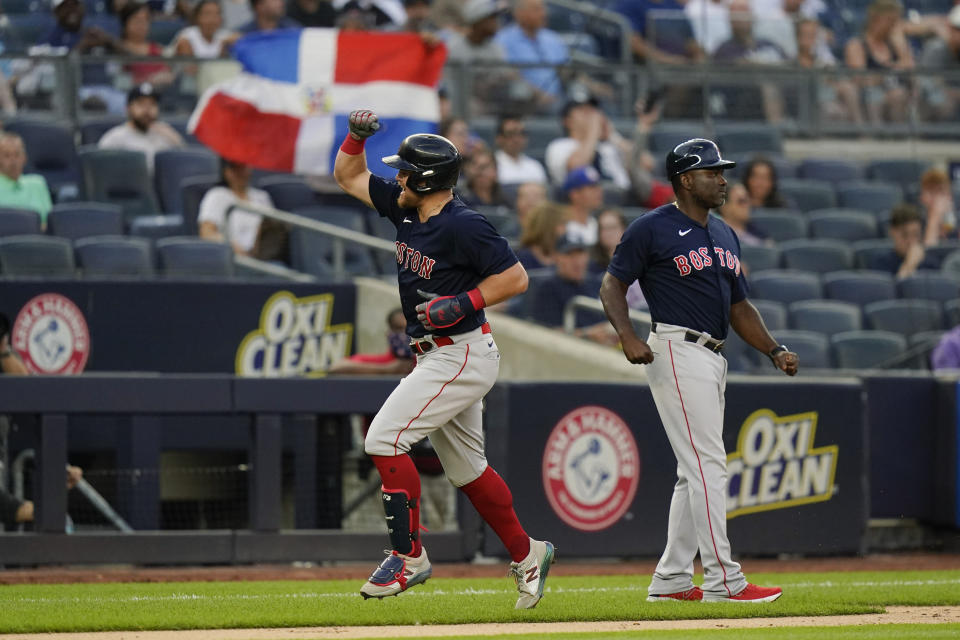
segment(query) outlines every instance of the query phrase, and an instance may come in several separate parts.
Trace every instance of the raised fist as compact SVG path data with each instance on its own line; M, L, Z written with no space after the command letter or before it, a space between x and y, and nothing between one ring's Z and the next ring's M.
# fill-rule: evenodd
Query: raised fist
M359 141L372 136L380 127L376 114L369 110L353 110L349 116L349 131L351 136Z

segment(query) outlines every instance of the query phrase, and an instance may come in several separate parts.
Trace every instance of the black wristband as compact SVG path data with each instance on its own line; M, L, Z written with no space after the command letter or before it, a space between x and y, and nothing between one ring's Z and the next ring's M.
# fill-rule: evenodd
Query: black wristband
M789 349L784 345L781 344L771 349L768 355L774 365L774 366L778 366L776 364L775 356L779 353L789 351Z

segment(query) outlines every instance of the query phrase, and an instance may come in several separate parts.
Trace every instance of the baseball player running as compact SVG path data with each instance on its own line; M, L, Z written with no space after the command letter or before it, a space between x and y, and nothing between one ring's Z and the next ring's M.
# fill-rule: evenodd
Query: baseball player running
M798 370L798 356L773 339L756 309L747 299L747 284L741 270L738 237L721 219L708 213L724 203L727 183L722 172L736 163L722 159L714 141L694 138L679 145L666 155L666 170L676 195L676 202L659 207L635 220L626 230L603 279L600 295L607 316L619 335L626 358L634 364L648 364L648 381L659 414L678 462L677 479L670 506L667 543L648 591L648 601L691 600L746 602L772 602L781 596L782 590L748 584L739 564L733 560L726 530L726 456L722 436L727 361L720 354L729 325L750 345L768 355L776 367L792 377ZM630 321L625 296L627 287L637 279L649 304L653 325L646 343L637 336ZM693 585L693 561L699 549L704 575L702 589Z
M428 133L406 137L396 154L382 159L384 163L399 170L395 182L372 175L366 164L363 142L380 128L375 113L359 109L349 115L349 131L335 159L334 176L344 191L377 210L397 227L396 255L401 302L417 363L387 399L372 422L364 446L381 475L384 508L392 549L360 590L364 598L392 596L429 579L432 569L419 535L420 479L408 452L412 445L428 436L451 483L464 492L485 521L497 533L512 558L511 570L519 592L516 609L534 608L539 602L554 554L552 543L530 539L514 513L511 490L485 459L481 412L482 399L497 380L500 356L482 309L526 291L528 276L507 243L482 215L466 207L453 193L463 160L450 140Z

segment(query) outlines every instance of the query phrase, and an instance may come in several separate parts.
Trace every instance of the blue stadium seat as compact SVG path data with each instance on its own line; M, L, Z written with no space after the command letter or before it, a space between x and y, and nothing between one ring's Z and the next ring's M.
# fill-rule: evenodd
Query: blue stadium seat
M4 0L3 5L3 11L6 15L23 14L27 14L39 9L42 3L38 0Z
M779 249L773 246L759 245L741 245L740 257L745 266L750 270L751 274L764 270L780 268L781 258Z
M895 183L904 189L919 182L921 176L929 165L928 161L908 159L879 159L868 162L866 169L866 175L868 179L885 183Z
M892 239L888 238L876 238L856 241L853 245L856 267L860 269L869 269L875 259L887 254L894 249Z
M333 271L335 244L334 238L318 232L296 228L291 231L290 238L291 263L294 269L320 277L328 276ZM293 213L362 233L366 233L366 213L359 208L312 206L296 208ZM347 242L343 242L344 268L348 273L356 275L375 275L381 270L373 259L370 249Z
M180 184L184 231L184 235L198 235L198 219L200 204L204 196L208 190L219 183L219 177L213 174L193 176L183 179Z
M778 189L786 198L794 203L796 207L805 212L821 209L832 208L836 206L836 195L833 185L829 182L821 180L809 180L798 178L782 178L778 184Z
M955 278L937 272L917 271L911 276L897 282L898 295L902 298L933 300L942 303L955 299L960 298L960 282Z
M832 364L829 339L826 335L813 331L791 330L780 330L771 332L778 344L784 344L791 350L798 354L799 361L804 369L824 369L831 368ZM756 352L762 363L763 355Z
M793 178L797 177L798 169L797 165L790 159L780 155L774 154L758 154L754 152L747 152L732 154L724 152L722 157L737 162L737 166L731 169L726 170L724 175L728 178L732 177L739 181L743 180L744 172L748 164L755 159L761 157L766 161L773 165L778 180L784 178Z
M178 215L157 215L153 216L139 216L131 220L129 224L129 235L156 240L161 238L188 235L189 231L185 227L183 217Z
M822 288L818 274L804 271L786 270L769 270L755 274L751 277L750 284L752 295L759 298L777 301L785 304L799 300L822 298Z
M519 237L520 233L520 226L516 215L510 208L501 206L477 206L476 209L480 213L489 221L500 234L506 238L510 239Z
M768 330L772 331L777 330L782 330L787 328L787 306L780 302L772 300L760 299L751 299L750 302L756 307L762 318ZM732 333L732 329L728 336Z
M41 233L41 220L38 213L32 210L4 207L0 209L0 237Z
M85 237L111 235L122 235L124 231L122 209L117 205L92 202L72 202L53 206L48 216L48 232L52 235L74 240Z
M876 271L843 271L824 274L823 281L825 297L829 299L840 300L853 303L862 306L869 303L893 299L896 295L896 288L893 276L889 273Z
M837 367L847 369L869 369L891 361L906 351L907 341L904 336L894 332L873 330L843 332L832 336L830 340L834 359Z
M145 156L142 152L112 149L82 149L79 154L83 179L83 192L86 198L95 201L121 205L126 220L142 215L150 215L159 213L159 208L147 167Z
M92 145L97 143L106 131L116 126L125 122L125 117L120 115L114 115L92 118L81 122L79 128L81 145Z
M805 179L823 180L836 184L861 179L863 174L862 168L857 164L849 161L838 159L825 159L809 158L801 162L798 172L798 177Z
M656 124L651 130L648 136L648 150L657 157L663 156L682 142L693 138L706 137L702 122L678 122L664 121ZM724 155L732 154L724 148Z
M554 139L561 138L565 136L562 126L555 117L540 118L530 117L524 124L527 134L527 148L526 153L536 158L542 159L544 155L547 145Z
M829 300L806 300L794 302L789 305L789 322L792 329L815 331L829 335L846 331L853 331L862 329L861 312L859 306L851 303Z
M903 201L903 189L895 183L886 183L862 181L856 183L837 185L837 198L839 207L858 209L870 211L879 216L885 220L892 208Z
M954 240L941 240L937 245L925 247L925 256L935 262L939 268L941 267L946 257L960 249L960 241Z
M39 9L35 12L7 16L9 30L17 35L17 41L23 48L18 51L7 49L4 53L19 52L25 52L30 47L39 43L41 39L51 32L57 22L50 10Z
M870 327L877 330L891 331L906 336L917 332L939 330L943 329L943 313L942 306L939 302L928 300L901 299L874 302L864 305L864 315Z
M839 240L850 242L868 239L876 239L878 235L878 225L875 216L868 212L846 209L825 209L811 212L808 215L809 229L811 237Z
M396 239L396 228L391 221L386 218L382 217L371 211L368 215L367 222L369 234L394 243ZM372 251L374 261L377 266L380 273L387 275L396 274L396 259L394 254L378 251Z
M39 235L23 235L0 238L0 273L4 276L42 276L46 278L63 277L73 277L75 273L74 255L70 241L62 238Z
M854 261L853 251L848 244L837 240L819 239L805 239L801 238L784 242L779 245L784 266L788 269L794 269L822 273L852 269Z
M808 222L802 215L794 213L768 213L756 210L751 216L751 222L759 229L769 237L778 242L802 238L806 238L808 234Z
M718 123L716 127L716 141L722 154L734 154L748 152L770 154L783 154L783 142L779 131L775 126L762 123L739 124L727 123Z
M4 123L4 128L22 137L27 155L26 173L38 173L46 179L50 191L55 195L65 186L79 189L80 179L79 161L72 128L60 123L30 119L14 119Z
M920 350L914 357L911 363L911 368L922 369L931 369L930 357L933 350L937 345L945 333L944 331L925 331L910 335L908 338L908 345L911 350Z
M171 43L175 35L187 25L181 19L167 19L155 16L151 19L149 28L148 39L151 42L155 42L165 47Z
M292 211L298 208L311 206L319 204L314 191L302 178L294 176L277 175L264 177L257 182L257 186L268 193L276 208L285 211Z
M78 266L82 269L84 276L93 277L103 277L126 276L146 277L153 276L155 272L150 239L122 236L96 236L75 240L74 249Z
M183 203L181 185L184 179L198 175L206 175L217 174L219 170L219 161L216 155L207 149L198 147L175 149L160 151L155 155L154 174L155 187L163 211L172 214L183 214Z
M210 242L192 237L171 237L157 240L155 244L162 272L168 276L175 277L230 277L234 275L233 253L231 247L225 243Z
M960 299L944 302L944 311L946 318L948 328L952 328L960 325Z

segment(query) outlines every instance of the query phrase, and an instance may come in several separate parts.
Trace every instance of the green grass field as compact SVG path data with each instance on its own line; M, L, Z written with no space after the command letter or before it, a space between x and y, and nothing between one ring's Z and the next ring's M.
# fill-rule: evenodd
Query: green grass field
M753 582L782 586L786 593L778 602L761 605L698 603L645 603L647 576L550 577L545 598L535 610L514 611L516 592L511 579L434 579L395 598L364 601L358 593L358 581L294 581L199 583L136 583L0 586L0 633L318 626L449 624L491 622L534 622L693 619L772 616L813 616L881 612L886 605L955 605L960 602L960 571L903 572L784 573L750 575ZM781 628L779 637L813 638L809 629L797 629L797 636L785 636ZM639 637L628 634L605 634L617 638ZM915 635L909 637L946 637L937 635Z

